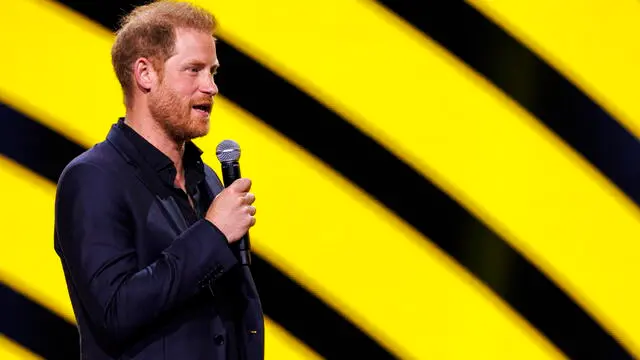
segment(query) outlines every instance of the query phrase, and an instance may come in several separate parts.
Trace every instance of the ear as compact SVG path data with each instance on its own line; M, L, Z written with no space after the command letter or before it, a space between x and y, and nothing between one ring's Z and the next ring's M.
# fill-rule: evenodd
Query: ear
M154 87L157 82L158 78L158 74L153 67L151 62L146 58L138 58L134 64L133 72L137 86L142 90L146 92L150 91L152 87Z

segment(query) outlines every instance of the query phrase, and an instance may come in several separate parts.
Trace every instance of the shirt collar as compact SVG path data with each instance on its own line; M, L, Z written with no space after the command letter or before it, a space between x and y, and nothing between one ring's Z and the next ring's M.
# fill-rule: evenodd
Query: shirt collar
M171 159L154 146L124 122L124 118L119 118L117 125L141 155L142 159L150 165L164 180L172 185L175 178L175 168ZM201 158L203 151L191 141L185 142L185 151L183 157L183 164L185 171L185 176L188 187L197 185L204 177L204 165Z

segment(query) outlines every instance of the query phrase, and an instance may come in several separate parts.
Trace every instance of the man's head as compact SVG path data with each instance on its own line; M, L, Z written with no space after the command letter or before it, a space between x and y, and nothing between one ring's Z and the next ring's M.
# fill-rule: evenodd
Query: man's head
M209 117L213 103L213 97L219 92L212 77L219 65L216 53L215 40L213 36L216 29L216 21L213 15L205 10L188 3L168 1L160 1L136 8L123 20L112 49L112 62L125 96L125 104L128 110L138 107L144 107L162 129L176 141L183 141L206 135L209 129Z

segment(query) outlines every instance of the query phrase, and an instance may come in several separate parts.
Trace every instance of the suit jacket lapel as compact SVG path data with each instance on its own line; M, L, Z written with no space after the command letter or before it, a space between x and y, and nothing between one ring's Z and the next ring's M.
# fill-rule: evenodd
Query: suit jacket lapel
M205 190L211 201L221 192L224 188L223 184L219 180L219 179L213 171L207 166L204 167L205 173L205 178L207 186Z
M178 234L186 230L189 227L173 197L162 198L156 195L157 200L160 202L163 208L166 212L167 217L170 218L174 226L177 228Z

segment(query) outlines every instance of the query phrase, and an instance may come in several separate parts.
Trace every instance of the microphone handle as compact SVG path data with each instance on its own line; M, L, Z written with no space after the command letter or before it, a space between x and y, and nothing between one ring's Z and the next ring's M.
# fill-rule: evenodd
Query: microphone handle
M221 163L222 169L223 180L225 188L232 184L233 182L241 177L240 169L238 161L230 161ZM234 244L239 256L239 259L242 265L251 265L250 239L248 233L247 233Z

